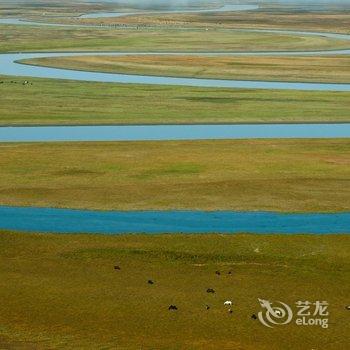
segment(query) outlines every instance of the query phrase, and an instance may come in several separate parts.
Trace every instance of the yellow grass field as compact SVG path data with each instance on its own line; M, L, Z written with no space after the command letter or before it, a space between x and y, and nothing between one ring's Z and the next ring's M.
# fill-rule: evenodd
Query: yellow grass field
M348 344L349 324L349 268L350 236L258 235L167 235L151 236L45 235L0 232L0 349L42 350L53 349L123 349L167 350L171 349L233 350L297 350L312 349L345 350ZM290 324L268 328L252 317L262 310L257 298L286 302L296 314L296 301L327 301L329 305L329 329L318 326L297 326L294 319ZM232 300L232 315L223 304L225 300ZM178 306L178 311L168 311L170 305ZM208 288L214 289L214 294L207 293Z
M23 144L0 144L0 205L15 205L128 210L147 209L256 210L291 212L330 212L350 210L349 161L350 143L348 139L321 139L317 140L238 140L216 141L128 142L107 142Z
M24 62L45 66L103 72L137 74L175 76L205 78L215 78L245 80L297 81L306 82L350 83L350 60L349 56L313 57L216 57L185 56L159 56L155 55L127 56L105 56L85 56L31 59Z

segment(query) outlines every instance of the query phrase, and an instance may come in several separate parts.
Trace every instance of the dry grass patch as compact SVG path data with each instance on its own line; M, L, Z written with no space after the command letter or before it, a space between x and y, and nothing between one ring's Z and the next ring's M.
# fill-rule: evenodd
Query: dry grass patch
M182 56L160 56L154 55L134 56L130 55L120 57L108 55L104 56L85 56L53 58L43 58L28 60L24 62L44 66L104 72L117 73L176 76L203 78L211 78L252 80L316 82L345 83L350 83L350 58L346 56L330 57L218 57Z

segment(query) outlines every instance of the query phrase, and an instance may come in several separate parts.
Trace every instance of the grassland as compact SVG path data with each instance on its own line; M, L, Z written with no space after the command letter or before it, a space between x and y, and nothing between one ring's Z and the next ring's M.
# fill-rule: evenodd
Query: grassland
M245 51L302 50L346 48L350 47L349 41L332 39L324 37L319 37L285 34L231 31L203 30L152 29L142 28L138 29L96 28L66 27L48 27L30 26L1 25L0 44L0 52L17 51L48 51L113 50L136 51L209 51L213 50L226 51Z
M0 349L120 349L291 350L318 349L339 350L347 348L350 263L350 235L319 236L303 235L165 235L153 236L43 235L0 231ZM330 140L252 140L238 141L0 144L0 205L16 205L106 209L196 209L275 210L286 212L333 212L350 210L349 161L350 143L348 139ZM27 78L0 77L0 124L192 123L209 122L349 121L350 93L213 89L92 83L43 79L29 79L31 84L21 84ZM214 31L136 30L16 27L1 26L0 51L69 50L238 50L311 49L345 47L349 44L320 38ZM188 26L314 29L348 32L348 14L327 15L299 14L297 20L289 15L268 16L254 13L214 16L129 17L118 20L123 23L175 26L182 22ZM330 328L299 327L294 324L268 329L250 317L260 311L258 298L283 301L291 305L300 300L327 300L330 305ZM322 69L343 72L335 77L340 81L348 80L346 59L339 59L336 64L319 60ZM240 62L241 76L258 75L256 61L251 69L247 58ZM321 81L328 81L327 75L298 67L300 74ZM275 59L271 68L261 59L264 72L281 72L283 63ZM67 2L49 11L50 15L65 16L69 13ZM141 67L134 59L128 67L120 68L140 73L144 69L152 73L150 65ZM198 66L182 64L181 74L210 74L195 71ZM283 67L290 67L283 75L295 80L290 62L286 57ZM227 299L233 299L233 313L229 314L222 304ZM25 16L36 18L41 15L36 8L31 8ZM170 304L178 305L178 312L167 311ZM206 294L206 288L215 288L216 294ZM7 15L23 13L11 8ZM218 62L211 66L216 77ZM169 64L161 68L169 73Z
M33 1L21 0L14 1L10 0L0 0L0 11L1 17L6 17L29 18L47 21L53 20L60 21L65 18L70 18L81 14L87 12L110 11L118 8L118 5L106 2L95 2L83 1L75 2L68 0L53 1L51 0L37 0Z
M262 9L258 11L233 12L209 14L183 14L135 16L116 18L112 18L93 20L89 20L89 23L99 23L110 24L117 23L127 25L148 25L169 26L184 27L219 28L236 28L240 29L244 28L265 29L292 30L299 30L344 33L350 33L350 13L349 9L344 9L340 11L295 11L292 9L277 10L279 9Z
M325 11L319 7L308 7L300 8L277 5L272 0L272 4L260 3L260 10L250 11L195 14L176 14L142 15L117 18L79 19L79 15L87 13L102 12L135 11L135 7L128 9L122 4L107 2L83 2L73 3L69 1L51 2L43 1L32 4L28 2L23 2L16 4L10 1L1 1L0 6L1 16L20 17L31 20L57 23L86 24L114 24L121 25L175 27L190 28L194 27L232 28L283 29L333 32L350 33L350 12L348 6L334 6ZM209 4L203 3L200 7L205 7ZM220 1L217 6L223 5Z
M239 12L224 13L220 13L210 17L206 16L198 16L193 22L199 22L203 21L210 23L221 23L222 26L241 28L261 28L280 29L285 30L289 29L315 31L328 32L350 33L350 13L349 9L336 12L322 11L293 11L293 9L288 11L251 11L243 13L243 17Z
M10 1L2 1L0 5L1 16L13 16L48 22L61 23L104 24L137 25L152 25L182 27L247 28L259 28L288 29L350 33L350 12L348 6L334 6L325 11L319 7L306 7L300 8L277 5L272 0L272 4L260 3L260 9L255 11L230 12L224 13L189 14L169 14L123 17L119 18L81 19L77 22L77 16L87 13L100 12L126 11L125 5L111 2L85 2L81 1L76 3L69 1L51 2L43 1L32 4L28 2L22 2L18 5ZM209 6L205 1L200 7ZM136 8L129 8L132 13ZM217 6L223 5L219 0ZM214 6L214 0L209 5ZM137 1L132 4L137 6Z
M288 81L346 83L350 83L350 58L346 56L330 57L225 57L171 56L130 56L115 57L117 56L89 56L33 59L24 62L44 66L104 72L172 76L203 78L214 78L231 79Z
M265 210L289 212L330 212L350 210L349 159L350 143L348 139L322 140L236 140L230 141L146 142L17 144L1 144L0 171L0 205L44 206L59 207L130 210L143 209Z
M349 312L346 307L349 303L349 264L350 236L206 235L112 236L78 235L47 235L0 232L0 297L0 347L4 349L217 349L271 350L320 349L336 350L346 349L349 330ZM329 302L330 322L329 330L314 326L298 326L291 324L269 329L250 317L260 311L258 298L283 301L296 310L295 302L325 300ZM233 313L229 314L223 304L226 299L233 299ZM168 311L169 304L176 304L178 311ZM206 288L214 288L215 294L206 294ZM146 283L150 278L154 281L153 286ZM119 265L122 270L114 270L114 265ZM222 272L220 276L215 274L216 269Z
M18 0L15 2L11 0L0 0L0 11L1 17L16 17L44 21L52 21L60 23L69 20L75 19L79 16L86 13L105 12L118 12L125 11L133 12L138 9L141 10L145 10L145 3L137 1L123 1L117 2L81 0L82 1L60 0L35 0L31 1L25 0ZM210 8L222 6L221 0L213 0L209 4L205 2L194 4L190 8ZM153 4L153 9L163 10L168 8L166 3L164 6Z
M0 91L1 95L0 114L0 125L39 124L82 124L155 123L173 123L246 122L349 121L350 94L346 92L328 92L282 91L227 89L198 88L190 87L111 84L67 81L69 80L28 79L33 85L22 85L26 78L6 77L0 77Z

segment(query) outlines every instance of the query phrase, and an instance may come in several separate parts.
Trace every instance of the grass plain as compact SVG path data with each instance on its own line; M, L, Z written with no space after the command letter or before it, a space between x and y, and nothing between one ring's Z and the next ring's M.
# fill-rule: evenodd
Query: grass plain
M130 55L118 57L105 55L107 56L85 56L53 58L43 58L23 61L34 65L114 73L119 73L172 76L203 78L254 80L289 81L314 82L350 83L350 58L346 56L316 57L235 57L229 56L225 57L175 56L160 56L154 55L134 56ZM331 69L332 75L328 74Z
M161 124L170 123L225 123L246 122L306 122L349 121L350 94L348 92L284 91L200 88L191 87L112 84L58 80L28 78L33 85L22 85L26 78L8 77L0 77L0 91L1 95L0 114L0 125L73 124L116 124L121 123L142 124L157 123Z
M348 324L349 266L350 239L348 235L320 236L296 235L289 236L271 235L169 235L149 236L47 235L14 233L3 231L0 235L0 297L0 347L4 349L216 349L272 350L319 349L339 350L347 347ZM257 298L283 301L296 310L295 302L325 300L329 303L329 329L313 326L298 326L291 324L270 329L250 317L261 310ZM233 299L233 313L229 314L223 304L226 299ZM172 312L167 310L170 304L175 304L179 310ZM215 294L206 294L206 288L214 288ZM155 282L152 286L147 283L150 278ZM215 274L216 269L222 272L220 276ZM116 264L122 270L114 270Z
M1 143L0 169L0 205L42 206L74 208L134 210L143 209L260 210L291 212L333 212L350 210L349 159L350 143L348 139L321 139L317 140L256 140L143 142L14 144Z
M350 239L348 235L317 236L305 235L161 235L157 236L123 235L119 236L27 234L1 231L0 239L0 348L5 349L166 349L245 350L346 349L349 331L348 314ZM349 139L327 140L254 140L232 141L14 144L0 143L0 204L105 209L199 209L276 210L284 212L326 212L349 211ZM162 123L229 122L349 121L349 93L213 89L107 84L41 79L29 79L33 85L22 83L27 78L1 77L0 124L34 124ZM260 50L346 47L348 43L329 41L323 38L235 33L211 30L183 32L167 29L162 32L144 27L140 30L52 28L1 26L0 51L71 50ZM232 27L348 31L349 13L270 13L253 12L214 15L141 16L95 21L108 23L225 28ZM268 330L250 316L260 311L258 298L283 301L291 305L300 300L327 300L330 305L330 328L286 326ZM241 74L256 75L282 71L282 65L290 70L283 74L293 80L289 59L273 59L273 67L267 67L264 59L247 58L240 62ZM62 21L71 11L68 2L45 7L45 20ZM43 7L14 8L10 2L5 11L8 16L23 15L35 19L43 16ZM346 71L346 58L323 59L315 58L310 65L319 64L326 70ZM75 8L74 13L106 9L108 5L92 4ZM308 73L299 65L301 75L321 81L328 81L326 74ZM196 66L182 61L182 72L194 73ZM233 299L233 314L229 314L222 304L227 299ZM171 303L180 307L176 312L167 311ZM131 70L139 70L139 63L133 59ZM349 76L345 73L332 78L342 81ZM207 288L215 288L215 295L205 293ZM295 60L305 65L309 58ZM258 73L259 64L263 66L264 73ZM155 280L154 286L147 284L148 279ZM217 74L216 61L211 74ZM249 68L250 60L255 60L253 68Z
M350 33L350 12L347 7L337 11L314 11L306 10L296 11L292 9L265 9L267 8L256 11L232 12L209 14L183 14L135 16L116 18L110 18L94 20L83 20L87 23L96 23L113 24L117 23L126 25L163 26L188 27L213 28L260 29L295 30L342 33L346 34Z
M193 29L185 30L161 28L142 28L138 29L112 28L52 27L13 25L1 25L0 42L0 52L21 51L89 51L113 50L126 51L209 51L213 50L226 51L268 51L289 50L294 51L303 50L350 48L350 41L316 36L306 36L294 34L263 33L220 30L213 30Z
M125 3L80 1L76 3L71 1L50 2L44 1L14 3L13 1L1 0L0 5L1 16L20 17L28 19L58 23L107 24L134 25L184 27L244 28L277 29L289 29L315 31L324 31L346 33L350 33L350 12L348 6L333 6L326 9L319 6L315 7L303 6L296 9L295 6L284 6L273 1L269 2L260 2L260 10L235 12L203 14L183 14L135 16L117 18L83 19L76 20L82 14L96 12L117 12L121 10L126 11ZM208 6L207 2L200 4L201 8ZM217 1L217 7L221 6L223 2ZM215 7L213 0L209 5ZM131 13L136 8L130 8Z

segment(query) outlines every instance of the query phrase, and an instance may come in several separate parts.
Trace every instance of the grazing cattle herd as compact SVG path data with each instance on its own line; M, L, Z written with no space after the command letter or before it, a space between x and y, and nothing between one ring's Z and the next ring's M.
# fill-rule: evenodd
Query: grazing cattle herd
M227 300L222 304L226 307L228 307L229 305L228 312L229 314L233 313L232 307L233 303L231 300ZM168 308L169 311L177 311L178 309L179 308L175 305L171 304ZM215 294L215 290L212 288L207 288L206 292L210 294ZM150 279L148 279L147 282L149 285L153 285L155 284L154 280ZM118 265L114 265L114 270L121 270L120 266ZM205 304L205 308L206 310L210 310L211 308L211 306L207 304ZM221 272L219 271L215 271L215 274L219 276L221 276ZM256 317L254 314L251 318L256 319ZM227 274L231 275L232 273L230 270Z
M233 313L232 307L233 303L232 300L227 300L223 302L224 307L229 307L227 310L229 314ZM169 311L177 311L178 309L179 308L175 305L171 304L168 308ZM212 288L207 288L206 292L210 294L214 294L216 293L214 289ZM148 278L147 282L150 286L155 284L154 280ZM121 267L118 265L114 265L114 270L121 270ZM205 309L210 311L211 307L211 306L207 304L205 304ZM254 314L252 314L251 319L256 320L257 318L258 317ZM221 272L219 271L215 271L215 275L221 276ZM350 311L350 305L346 305L348 306L345 306L345 309ZM232 275L232 271L228 271L228 273L226 274ZM279 314L279 311L275 312Z
M14 84L29 85L33 85L33 83L26 80L21 82L19 82L11 80L12 81L9 81L10 84ZM0 81L0 84L6 84L6 81Z

